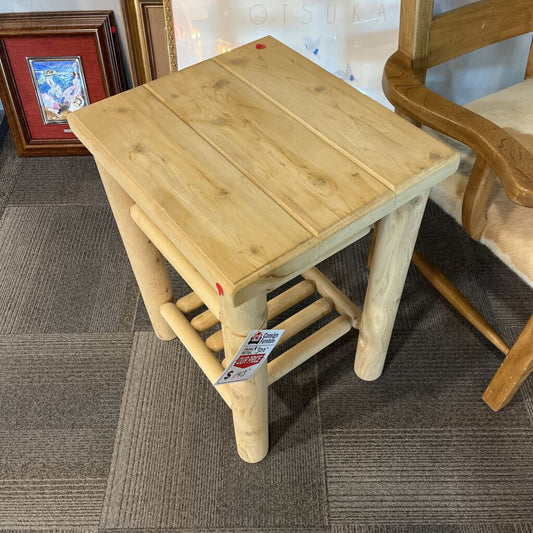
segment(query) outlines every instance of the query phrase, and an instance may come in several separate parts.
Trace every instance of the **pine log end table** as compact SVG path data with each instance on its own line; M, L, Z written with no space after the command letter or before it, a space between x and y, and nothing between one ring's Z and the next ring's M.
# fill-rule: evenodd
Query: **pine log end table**
M359 332L354 372L364 380L374 380L381 374L401 293L430 187L455 172L460 159L454 151L273 38L265 38L69 114L70 127L95 158L116 221L154 329L160 340L178 337L213 384L251 330L263 329L267 322L317 291L320 298L274 327L284 329L283 342L324 317L332 317L325 325L260 368L251 380L215 387L232 411L238 453L246 462L259 462L268 452L268 386L355 327ZM315 267L318 263L366 235L374 226L376 233L370 276L362 311ZM175 301L163 257L174 267L193 291ZM266 294L300 275L304 279L270 300ZM204 340L200 333L219 323L222 329ZM198 313L189 321L187 313ZM226 360L216 355L223 350Z

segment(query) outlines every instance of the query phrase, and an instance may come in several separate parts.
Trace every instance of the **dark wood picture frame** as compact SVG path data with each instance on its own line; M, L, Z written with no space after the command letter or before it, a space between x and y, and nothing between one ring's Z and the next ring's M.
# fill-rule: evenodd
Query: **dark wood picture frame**
M120 0L126 33L133 86L144 84L170 72L164 14L163 0Z
M26 75L30 80L30 73L26 66L21 66L22 57L20 53L16 56L17 64L12 64L16 55L10 56L9 46L28 47L27 55L44 55L38 50L31 51L32 40L40 45L48 43L57 49L61 44L60 56L78 56L76 48L77 43L84 42L87 49L84 53L88 63L97 68L88 69L84 66L85 74L90 77L97 96L91 102L119 93L125 88L124 74L116 37L116 30L112 11L90 11L64 12L12 13L0 15L0 95L19 156L87 155L88 151L67 129L55 138L49 134L42 138L32 133L32 123L36 122L34 110L37 104L28 94ZM21 98L20 89L25 86L25 99Z

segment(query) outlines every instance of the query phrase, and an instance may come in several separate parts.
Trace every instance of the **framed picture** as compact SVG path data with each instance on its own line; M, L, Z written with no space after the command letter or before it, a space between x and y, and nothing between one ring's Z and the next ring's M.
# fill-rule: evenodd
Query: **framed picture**
M27 58L28 66L33 83L44 125L56 123L67 124L66 115L90 103L80 55L75 57L67 57L45 58L41 57Z
M133 84L137 86L170 73L170 69L164 15L163 0L121 0L121 4L126 33Z
M173 69L186 67L265 36L271 35L366 94L390 107L382 91L381 80L384 65L388 57L397 50L400 7L401 0L376 0L333 2L329 0L320 0L305 2L289 2L278 0L164 0L169 41L169 56L173 63Z
M23 156L74 155L89 154L70 130L66 118L67 114L87 105L122 91L125 87L121 60L118 52L112 11L87 11L83 12L53 12L0 14L0 95L18 153Z

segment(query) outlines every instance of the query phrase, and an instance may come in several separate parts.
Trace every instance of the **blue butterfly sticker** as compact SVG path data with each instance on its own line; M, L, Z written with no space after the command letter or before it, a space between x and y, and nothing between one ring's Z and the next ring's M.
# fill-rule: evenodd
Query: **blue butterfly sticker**
M304 42L306 49L319 59L320 59L319 51L320 39L320 38L313 40L307 37L305 39L304 37Z
M357 81L352 72L351 66L348 62L346 65L346 70L343 71L341 70L335 72L335 75L345 81L350 82Z

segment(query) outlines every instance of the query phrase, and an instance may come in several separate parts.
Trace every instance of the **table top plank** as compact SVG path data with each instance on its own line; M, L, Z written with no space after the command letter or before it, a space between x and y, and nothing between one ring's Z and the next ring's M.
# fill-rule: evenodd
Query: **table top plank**
M331 145L240 80L212 61L208 61L152 82L146 86L157 97L303 225L316 236L354 217L363 215L392 197L390 190L361 167L331 147Z
M72 129L104 169L108 171L209 283L219 282L237 306L263 289L272 289L358 239L375 222L397 207L455 170L459 158L453 151L274 39L266 37L264 50L257 50L254 43L172 75L88 106L68 116Z
M208 279L218 276L217 281L229 288L258 269L300 246L311 238L311 234L157 99L143 86L121 95L106 99L80 110L69 117L72 129L98 158L112 175L157 224L164 227L165 233Z
M423 180L440 166L455 158L453 150L432 138L378 103L361 93L354 97L355 90L347 83L331 75L314 63L284 45L272 37L268 36L212 59L235 75L314 131L396 193L400 193ZM256 49L257 42L265 45L263 49Z

